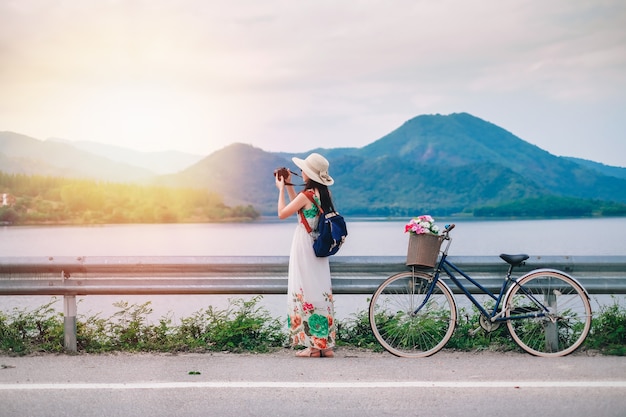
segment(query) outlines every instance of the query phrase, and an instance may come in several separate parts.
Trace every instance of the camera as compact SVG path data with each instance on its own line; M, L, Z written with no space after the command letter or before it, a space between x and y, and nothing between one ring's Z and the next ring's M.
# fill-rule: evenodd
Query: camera
M284 167L281 167L274 170L274 176L280 179L281 178L285 179L289 176L291 172L288 168Z

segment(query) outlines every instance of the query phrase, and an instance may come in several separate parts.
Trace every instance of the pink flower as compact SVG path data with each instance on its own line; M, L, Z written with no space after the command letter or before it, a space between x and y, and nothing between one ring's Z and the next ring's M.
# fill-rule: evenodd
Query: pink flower
M409 232L415 234L428 234L439 235L439 228L434 223L434 219L429 215L421 215L410 220L405 226L405 233Z
M427 232L427 231L422 225L418 224L416 224L411 230L417 234L423 234Z
M302 306L304 312L311 311L315 310L314 309L314 306L311 304L307 302L304 302Z

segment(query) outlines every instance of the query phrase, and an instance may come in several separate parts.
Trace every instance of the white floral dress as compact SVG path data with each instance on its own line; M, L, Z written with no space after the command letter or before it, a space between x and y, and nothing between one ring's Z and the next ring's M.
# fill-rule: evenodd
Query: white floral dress
M329 257L316 257L312 247L313 237L307 231L301 221L301 216L297 216L299 220L294 234L290 254L288 280L288 325L291 344L320 349L332 348L335 344L336 328L329 262ZM311 209L302 211L312 230L315 230L319 219L317 207L314 205Z

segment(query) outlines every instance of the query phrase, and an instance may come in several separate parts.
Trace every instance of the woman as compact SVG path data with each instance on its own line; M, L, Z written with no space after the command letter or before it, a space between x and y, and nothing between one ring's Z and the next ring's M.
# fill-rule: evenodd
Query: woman
M335 182L328 173L329 163L322 155L313 152L306 159L292 158L293 162L301 169L304 182L304 191L297 194L291 184L291 172L286 178L276 175L276 185L279 191L278 202L278 218L285 219L298 213L298 222L292 243L289 262L288 285L288 323L290 339L293 346L305 346L304 350L299 351L295 356L304 357L334 357L333 349L335 342L336 329L329 263L329 257L316 257L312 247L319 218L319 210L306 194L311 195L324 212L333 211L333 204L328 187ZM285 201L285 189L286 187L290 202ZM308 223L309 229L314 231L308 233L304 220Z

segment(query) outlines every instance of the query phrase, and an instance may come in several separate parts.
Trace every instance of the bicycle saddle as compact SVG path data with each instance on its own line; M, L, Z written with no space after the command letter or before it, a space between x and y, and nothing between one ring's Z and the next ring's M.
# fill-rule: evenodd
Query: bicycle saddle
M513 266L519 266L524 261L528 259L530 255L524 254L517 254L513 255L507 254L500 254L500 258L504 260L506 262Z

